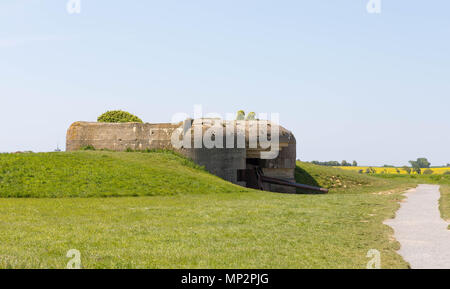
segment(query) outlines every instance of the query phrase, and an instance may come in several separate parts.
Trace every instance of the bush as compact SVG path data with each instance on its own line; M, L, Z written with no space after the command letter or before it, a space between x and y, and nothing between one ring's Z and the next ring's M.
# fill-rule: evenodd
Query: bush
M81 150L90 150L95 151L95 147L92 145L88 145L83 147L82 146Z
M108 111L98 117L97 121L99 122L116 123L121 123L134 122L143 123L143 122L140 118L125 111L120 110L116 110L114 111Z
M426 175L430 175L434 173L431 169L428 169L422 172L424 173L422 174Z
M446 175L450 175L450 171L447 171L443 174Z
M245 120L245 112L243 110L239 110L237 113L236 120Z
M256 116L255 112L251 112L247 115L246 120L256 120Z

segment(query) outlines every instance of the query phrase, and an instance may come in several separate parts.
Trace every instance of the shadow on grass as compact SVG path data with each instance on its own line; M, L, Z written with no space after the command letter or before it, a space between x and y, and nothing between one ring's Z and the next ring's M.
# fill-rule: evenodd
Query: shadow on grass
M320 187L319 183L315 180L313 176L310 175L307 171L302 168L298 166L296 166L295 171L295 179L297 183L307 185L318 187ZM314 191L301 189L297 188L297 190L296 190L298 194L318 194L318 192Z

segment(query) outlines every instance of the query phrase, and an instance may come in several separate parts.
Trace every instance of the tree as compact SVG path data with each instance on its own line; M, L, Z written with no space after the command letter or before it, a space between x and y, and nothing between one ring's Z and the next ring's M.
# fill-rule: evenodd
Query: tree
M341 164L341 166L350 166L352 165L345 160L343 160Z
M332 161L322 162L315 160L316 161L312 161L311 163L316 165L325 166L341 166L341 164L340 163L336 161Z
M431 164L426 158L419 158L415 161L409 161L413 168L430 168Z
M409 161L413 169L417 174L421 174L423 168L430 168L431 164L426 158L419 158L415 161Z
M412 170L411 168L407 166L403 166L402 168L405 172L406 171L407 174L411 174Z
M417 161L420 167L423 168L429 168L431 167L431 163L426 159L428 158L418 158Z
M115 110L113 111L108 111L98 117L97 121L99 122L116 123L125 123L132 122L143 123L143 121L138 117L128 112L120 110Z
M245 112L243 110L239 110L237 113L236 120L245 120Z
M255 112L252 112L248 113L248 114L246 118L246 120L256 120L256 116Z
M422 173L422 169L419 167L415 166L414 168L413 166L413 171L420 175Z
M450 167L450 163L449 163L445 166Z
M352 164L354 167L357 167L358 165L357 161L355 159Z

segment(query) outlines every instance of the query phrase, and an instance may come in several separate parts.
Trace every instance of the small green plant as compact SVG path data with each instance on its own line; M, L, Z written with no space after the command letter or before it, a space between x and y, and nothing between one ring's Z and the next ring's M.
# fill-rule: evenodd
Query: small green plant
M79 150L89 151L88 150L94 151L96 150L94 146L92 145L88 145L83 147Z
M236 120L245 120L245 112L243 110L239 110L237 113Z
M138 117L128 112L120 110L115 110L113 111L108 111L98 117L97 121L99 122L116 123L125 123L132 122L143 123L143 121Z
M246 120L256 120L256 116L255 112L251 112L246 116Z

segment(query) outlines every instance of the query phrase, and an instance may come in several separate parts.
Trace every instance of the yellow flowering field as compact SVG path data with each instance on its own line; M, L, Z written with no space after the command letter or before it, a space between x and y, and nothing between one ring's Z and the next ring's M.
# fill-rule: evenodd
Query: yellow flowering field
M357 171L357 172L361 170L365 173L366 173L367 169L371 169L375 170L377 174L407 174L407 171L400 167L359 167L361 166L356 167L352 167L348 166L350 167L337 167L346 170ZM450 172L450 167L441 167L439 168L431 168L429 169L433 171L433 174L437 174L441 175L447 173L445 172ZM411 174L417 174L412 170L411 170ZM428 169L422 169L422 172L426 170Z

